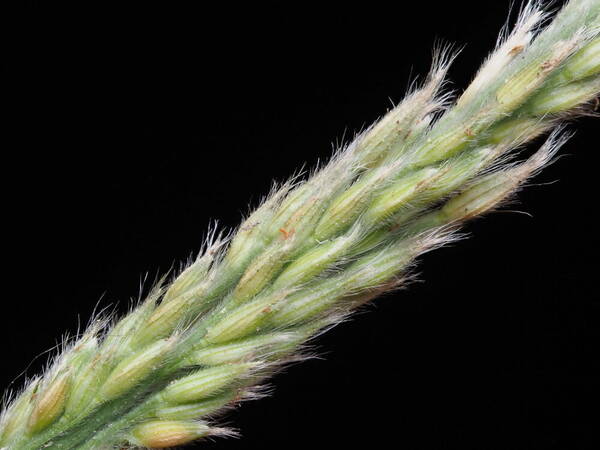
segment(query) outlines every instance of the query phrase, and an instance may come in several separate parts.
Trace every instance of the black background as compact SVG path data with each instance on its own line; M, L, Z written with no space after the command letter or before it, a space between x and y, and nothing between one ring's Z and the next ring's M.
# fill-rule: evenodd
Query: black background
M502 0L476 6L467 1L415 3L397 8L374 2L325 11L324 4L287 3L283 6L200 5L165 4L60 6L25 1L21 10L4 17L9 25L3 67L7 95L3 171L4 274L2 308L2 386L6 386L32 359L90 318L95 308L126 308L129 298L136 296L145 273L151 279L198 250L211 219L230 229L268 190L272 179L283 180L305 163L310 167L330 154L333 143L344 141L401 99L411 80L428 72L432 47L440 41L466 45L449 74L458 92L466 86L505 22L510 1ZM533 214L498 213L467 226L472 238L422 258L421 283L378 300L370 310L318 340L324 358L293 366L274 379L274 395L259 402L248 403L225 420L240 429L244 438L197 445L215 449L273 449L290 445L322 447L360 445L414 449L591 449L599 446L600 304L596 297L598 235L595 221L598 168L597 121L586 117L572 126L578 133L562 150L563 157L535 180L539 183L560 182L527 188L517 208ZM46 357L42 354L26 371L32 375L42 368Z

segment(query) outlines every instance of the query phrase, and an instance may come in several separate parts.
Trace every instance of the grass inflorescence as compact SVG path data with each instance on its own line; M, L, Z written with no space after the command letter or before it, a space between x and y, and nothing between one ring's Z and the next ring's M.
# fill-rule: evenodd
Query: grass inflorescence
M563 142L562 123L574 116L593 113L590 106L600 91L600 0L571 0L552 20L536 1L526 4L513 31L502 36L497 47L469 86L455 102L443 87L452 54L439 51L424 85L408 94L405 99L305 180L295 179L277 187L230 237L213 232L199 256L170 282L160 282L148 296L119 321L96 320L76 341L69 344L43 375L34 378L7 403L0 422L0 449L93 449L127 445L156 448L185 444L205 436L230 435L234 432L214 425L213 418L243 400L261 397L260 383L285 364L301 357L303 344L338 323L364 303L405 283L417 256L454 240L461 224L499 206L550 161ZM517 149L546 132L550 138L530 158L518 161Z

